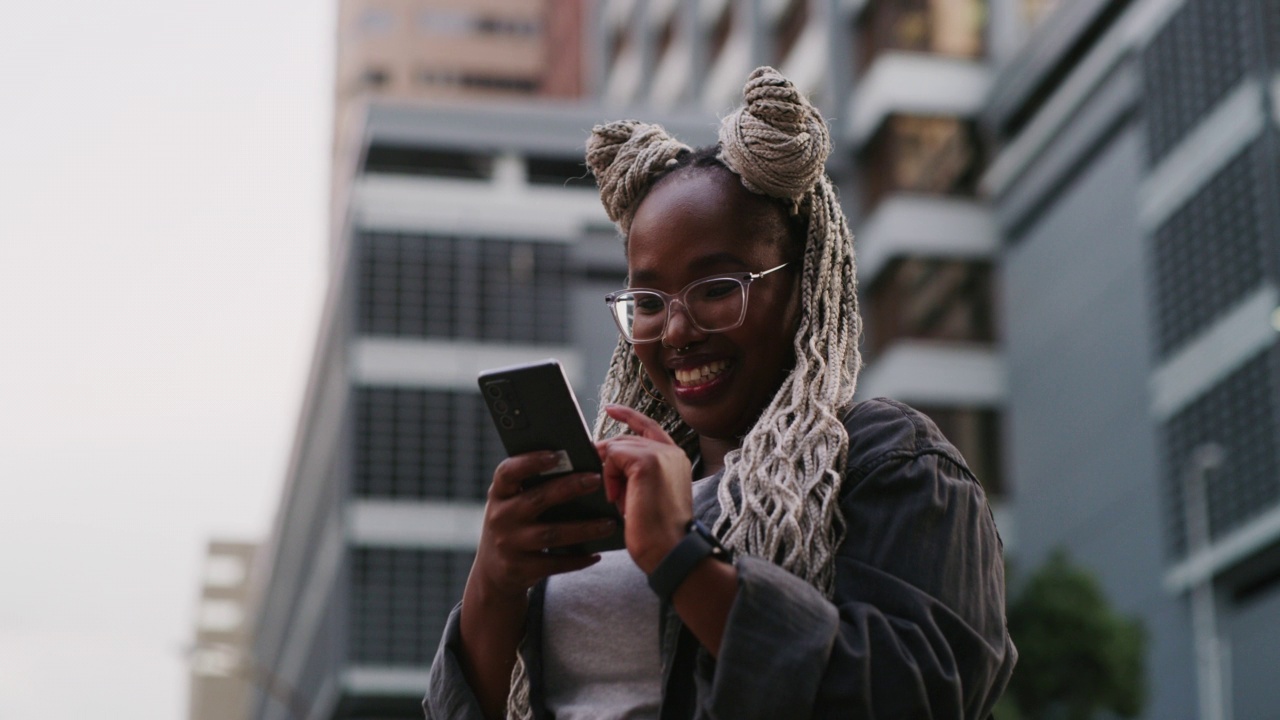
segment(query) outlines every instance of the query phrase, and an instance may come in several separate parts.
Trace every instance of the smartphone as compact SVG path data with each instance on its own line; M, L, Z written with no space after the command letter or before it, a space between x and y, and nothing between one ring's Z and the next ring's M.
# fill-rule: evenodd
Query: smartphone
M508 456L550 450L559 453L559 462L552 470L526 480L524 486L528 488L557 477L576 472L600 472L601 463L575 395L559 362L550 360L484 371L478 377L480 389ZM622 519L613 503L607 500L602 486L598 490L549 509L540 516L540 520L550 522L612 518L618 523L614 534L604 539L559 549L555 552L592 553L625 547Z

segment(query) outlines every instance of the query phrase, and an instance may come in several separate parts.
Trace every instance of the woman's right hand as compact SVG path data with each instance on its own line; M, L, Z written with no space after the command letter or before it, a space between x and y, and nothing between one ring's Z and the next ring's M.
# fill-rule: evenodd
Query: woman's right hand
M470 581L480 581L487 591L498 596L523 597L529 588L547 576L580 569L599 561L599 555L583 554L550 554L545 551L607 537L614 531L615 523L611 519L568 522L542 522L537 518L549 508L594 491L601 485L599 473L577 473L556 478L527 489L523 487L526 480L555 467L558 458L555 453L535 452L507 458L497 467L488 495L481 535Z
M603 538L614 532L613 520L546 523L537 519L545 511L572 498L592 492L602 483L598 472L566 475L523 489L526 480L555 467L558 459L555 453L529 453L508 458L498 465L487 498L481 535L472 568L464 592L460 622L463 670L487 718L500 718L505 707L511 676L528 606L528 589L546 576L580 569L599 561L599 554L548 554L546 550Z

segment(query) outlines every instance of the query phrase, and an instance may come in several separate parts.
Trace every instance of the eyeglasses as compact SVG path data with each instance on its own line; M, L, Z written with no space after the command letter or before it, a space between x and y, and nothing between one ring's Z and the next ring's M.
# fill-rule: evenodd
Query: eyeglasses
M760 272L744 272L713 276L694 281L674 295L651 289L627 289L608 294L605 300L624 339L634 345L658 341L665 332L673 303L679 302L695 328L704 333L723 332L736 328L743 323L746 313L749 286L755 281L788 265L788 263Z

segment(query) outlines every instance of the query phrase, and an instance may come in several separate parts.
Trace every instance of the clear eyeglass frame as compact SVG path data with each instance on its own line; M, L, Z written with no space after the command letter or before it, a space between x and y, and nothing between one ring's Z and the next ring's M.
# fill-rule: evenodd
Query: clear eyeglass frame
M605 296L605 301L623 338L631 344L644 344L658 341L665 335L674 303L679 302L692 325L703 333L725 332L737 328L744 322L749 300L749 288L753 282L790 264L783 263L775 267L759 272L730 273L710 276L693 281L677 293L671 295L660 290L645 288L630 288L612 292ZM735 282L738 286L741 306L734 319L708 323L705 312L698 311L699 305L690 303L689 299L695 292L711 288L721 282ZM644 299L660 300L662 305L660 326L655 336L638 339L634 336L635 310ZM658 327L655 312L653 324Z

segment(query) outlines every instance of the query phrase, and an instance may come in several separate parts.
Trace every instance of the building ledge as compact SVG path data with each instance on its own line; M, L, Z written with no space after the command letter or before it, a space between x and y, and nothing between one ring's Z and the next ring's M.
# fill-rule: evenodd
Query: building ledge
M1149 232L1154 231L1178 210L1262 132L1266 125L1263 84L1254 80L1246 80L1238 86L1170 152L1150 172L1139 191L1139 222Z
M1206 392L1255 355L1276 342L1275 312L1280 301L1280 294L1271 284L1264 284L1240 301L1235 307L1155 369L1149 380L1151 395L1151 415L1159 422L1166 421L1197 397Z
M356 229L369 230L434 232L449 234L483 235L563 242L575 241L587 226L608 224L607 218L596 193L586 189L569 190L552 186L537 186L524 183L475 181L379 174L368 174L354 182L352 194L352 223Z
M954 342L905 339L897 342L879 356L861 375L857 390L858 399L887 397L911 404L935 406L1001 406L1007 395L1007 374L1002 354L994 346Z
M855 86L849 101L847 130L856 148L863 146L890 114L897 113L970 117L977 117L990 87L990 70L980 62L902 51L887 51L879 56Z
M342 676L342 686L346 694L363 696L380 695L404 696L421 696L426 690L428 683L429 668L413 667L409 668L385 666L368 666L354 665L344 670Z
M919 256L980 259L993 257L998 248L998 233L990 210L975 200L908 194L897 194L885 199L857 230L856 239L859 281L868 286L893 259L903 256Z
M584 363L579 351L573 346L519 345L507 343L486 343L470 341L372 337L364 336L354 341L351 351L351 374L354 381L360 384L442 388L478 391L477 374L480 370L538 361L551 357L560 361L570 382L576 384L582 381Z
M362 546L464 549L474 549L478 543L485 504L475 501L418 501L371 499L355 499L346 506L346 536L349 543Z
M1176 595L1187 592L1197 585L1241 564L1255 554L1280 541L1280 506L1272 508L1248 523L1211 544L1207 549L1194 554L1173 566L1166 572L1163 583L1166 592Z

